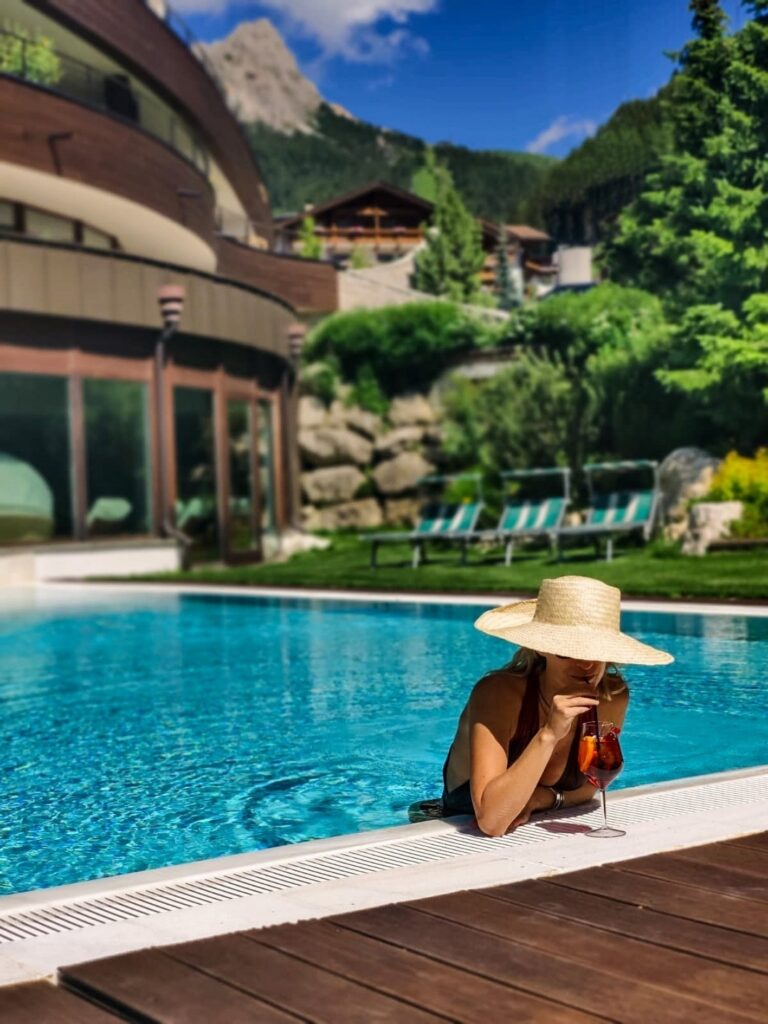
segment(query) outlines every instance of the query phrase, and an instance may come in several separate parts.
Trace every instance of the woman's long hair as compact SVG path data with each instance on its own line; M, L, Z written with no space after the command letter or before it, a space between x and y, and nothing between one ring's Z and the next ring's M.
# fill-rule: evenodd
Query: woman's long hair
M539 676L546 666L546 658L530 648L520 647L510 662L503 666L504 670L523 676L527 678L533 673ZM624 678L614 663L607 663L605 672L598 685L597 691L602 699L609 701L616 695L627 689L627 684Z

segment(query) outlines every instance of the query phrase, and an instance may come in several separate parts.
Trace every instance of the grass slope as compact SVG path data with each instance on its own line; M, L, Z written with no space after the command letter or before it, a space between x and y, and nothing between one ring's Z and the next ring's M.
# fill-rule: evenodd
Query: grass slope
M595 559L593 550L568 550L563 561L554 561L546 551L529 549L522 552L508 569L504 566L499 549L483 554L472 550L468 566L458 565L458 550L431 546L429 563L413 571L409 564L410 548L404 544L389 544L380 546L381 569L371 570L368 565L369 547L353 537L340 535L333 539L331 549L300 554L286 562L233 568L198 568L193 571L150 577L155 580L239 585L369 589L392 591L410 591L508 593L536 591L542 579L563 574L587 575L619 587L625 595L645 597L768 600L768 553L764 550L740 552L714 552L701 558L655 554L653 549L624 547L610 564Z

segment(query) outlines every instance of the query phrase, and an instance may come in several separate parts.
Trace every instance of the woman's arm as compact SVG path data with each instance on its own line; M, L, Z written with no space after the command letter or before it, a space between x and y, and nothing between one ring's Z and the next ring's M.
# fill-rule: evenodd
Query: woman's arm
M553 800L551 787L537 785L527 803L515 820L511 823L511 827L517 827L526 823L533 812L551 809ZM620 729L623 727L629 700L629 690L626 689L609 701L601 702L598 712L599 720L611 722ZM579 806L596 798L598 791L591 783L586 782L577 788L563 792L564 801L562 805L563 808Z
M520 706L519 698L513 708L504 689L504 682L497 677L489 677L476 686L470 701L470 787L477 820L482 831L491 836L502 836L525 810L551 757L557 742L567 734L573 719L599 702L587 694L556 696L546 723L534 736L524 751L511 766L507 767L508 745L517 723Z

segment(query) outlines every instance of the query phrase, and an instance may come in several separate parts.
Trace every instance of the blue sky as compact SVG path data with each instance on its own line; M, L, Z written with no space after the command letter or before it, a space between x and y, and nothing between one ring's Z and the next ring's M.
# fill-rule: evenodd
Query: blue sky
M199 37L206 41L224 37L238 22L266 16L276 24L299 61L302 71L315 81L326 99L339 103L363 120L416 135L432 142L447 140L476 149L513 149L564 155L607 118L623 100L648 97L668 79L672 65L663 52L679 48L691 36L688 0L176 0L175 5ZM739 0L720 0L736 29L747 19Z

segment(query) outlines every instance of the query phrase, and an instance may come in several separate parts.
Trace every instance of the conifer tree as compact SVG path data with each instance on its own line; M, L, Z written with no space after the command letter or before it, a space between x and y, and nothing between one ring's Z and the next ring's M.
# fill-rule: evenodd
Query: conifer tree
M512 278L508 250L509 242L508 233L505 225L501 224L498 229L499 235L499 241L496 251L497 260L496 269L496 287L500 308L508 311L519 304L519 296Z
M299 235L299 254L302 258L307 259L317 260L321 258L323 249L321 240L316 234L316 222L314 217L308 215L303 218Z
M480 226L476 219L469 213L453 183L450 173L427 154L428 167L436 183L436 201L424 248L417 254L411 284L416 289L459 302L471 303L477 299L480 291L479 272L483 266L485 255L482 248Z

